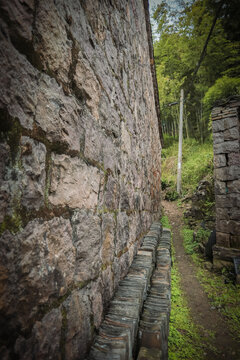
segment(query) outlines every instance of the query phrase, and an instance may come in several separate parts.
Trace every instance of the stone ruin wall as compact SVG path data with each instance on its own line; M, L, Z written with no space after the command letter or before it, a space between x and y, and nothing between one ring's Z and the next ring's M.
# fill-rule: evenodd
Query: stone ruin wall
M224 266L233 266L233 257L240 257L240 111L240 97L235 96L228 99L225 103L221 103L213 109L212 114L213 141L214 143L214 166L216 209L216 244L213 249L214 263L214 268L220 268Z
M146 30L146 1L128 0L77 1L73 0L22 0L0 0L1 33L0 38L1 67L0 72L0 122L1 126L0 159L1 192L0 197L1 262L0 267L0 359L84 359L90 345L94 332L99 326L108 303L119 281L126 273L140 244L140 240L149 228L151 222L159 217L160 205L160 152L159 127L155 101L149 51L149 34Z

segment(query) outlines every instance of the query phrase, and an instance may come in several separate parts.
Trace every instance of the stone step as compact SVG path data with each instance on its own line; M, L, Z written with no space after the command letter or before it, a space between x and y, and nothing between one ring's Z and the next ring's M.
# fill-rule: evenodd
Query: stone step
M139 360L149 355L149 359L162 358L161 356L166 353L163 343L167 343L169 314L170 308L170 270L171 262L168 258L170 248L169 233L165 228L163 232L160 223L153 223L147 235L143 238L141 246L133 261L128 273L124 279L120 281L114 297L110 303L108 311L91 348L88 360L117 359L132 360L135 356L137 352L137 338L144 340L141 344L141 349L138 355ZM152 350L146 349L152 346ZM138 336L141 332L142 336Z

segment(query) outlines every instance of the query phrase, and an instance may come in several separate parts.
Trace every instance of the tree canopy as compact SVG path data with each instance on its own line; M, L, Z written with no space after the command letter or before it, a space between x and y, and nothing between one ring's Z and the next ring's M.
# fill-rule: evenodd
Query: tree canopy
M183 88L185 92L184 135L188 137L195 137L203 142L209 135L209 117L214 101L240 92L240 82L239 78L240 72L240 17L238 0L229 1L225 0L196 0L189 3L179 3L179 10L172 11L167 2L163 1L155 10L153 18L157 23L157 30L159 38L154 41L154 49L162 117L163 131L176 137L178 126L178 106L169 106L179 101L180 88Z

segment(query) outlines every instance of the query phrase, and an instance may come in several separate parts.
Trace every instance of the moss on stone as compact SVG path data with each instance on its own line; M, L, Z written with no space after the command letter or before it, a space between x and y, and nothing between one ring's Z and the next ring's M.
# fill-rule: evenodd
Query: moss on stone
M8 230L12 233L14 234L18 232L21 229L22 225L22 221L21 216L17 213L14 212L12 216L7 215L4 217L4 221L0 224L0 234L1 236L4 231Z

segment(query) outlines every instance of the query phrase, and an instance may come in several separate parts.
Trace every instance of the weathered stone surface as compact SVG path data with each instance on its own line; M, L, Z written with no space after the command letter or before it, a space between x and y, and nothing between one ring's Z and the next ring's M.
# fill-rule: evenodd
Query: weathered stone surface
M34 358L38 360L45 359L53 359L60 360L60 347L62 320L62 315L60 309L54 309L45 315L41 321L37 321L34 326L30 338L24 339L21 335L17 340L15 346L15 352L21 359L26 360L31 359L34 353Z
M14 326L20 324L25 328L29 327L38 310L38 305L50 302L52 297L58 297L64 295L69 287L73 282L75 266L75 249L72 243L72 229L69 220L61 218L55 218L49 221L42 222L35 220L29 223L24 230L20 231L16 236L17 241L14 241L14 236L7 231L1 236L1 247L2 251L1 258L2 263L1 270L1 275L0 312L6 316L15 315ZM20 299L16 304L16 298Z
M225 233L219 232L221 230L217 231L219 230L217 228L216 237L216 243L218 246L229 247L230 247L230 235L229 233Z
M229 117L225 117L224 120L224 130L226 130L237 126L238 128L239 124L239 120L237 116L236 112L232 115L234 116Z
M212 123L212 125L213 133L217 133L221 131L224 131L224 120L222 119L218 120L214 120Z
M115 230L116 222L113 214L103 214L102 217L102 238L101 255L102 263L105 264L110 264L112 263L114 259L115 249Z
M215 193L218 194L227 194L229 190L226 182L217 180L216 179L214 184L215 186Z
M92 327L90 315L91 315L91 310L88 296L88 292L83 289L74 291L70 297L63 303L63 307L66 312L66 328L64 329L65 333L65 353L66 359L78 359L82 360L85 359L86 354L90 345L92 336Z
M100 217L94 214L93 211L89 210L81 209L83 210L76 210L73 215L71 220L73 231L73 244L76 250L76 259L75 276L75 280L78 282L86 281L94 278L98 276L100 271L101 265L101 258L100 253L102 242L101 236L101 232Z
M72 49L72 41L68 39L66 28L66 21L58 11L53 0L48 1L42 1L38 3L36 7L34 27L35 35L38 41L34 41L34 49L39 56L39 60L44 71L51 72L60 82L69 83L69 71L72 60L71 47Z
M0 215L0 223L2 223L7 212L8 206L9 206L10 198L11 195L9 191L9 187L6 181L7 179L7 170L9 165L10 159L10 149L7 143L1 143L0 146L0 177L1 181L0 196L0 206L1 210Z
M100 100L101 92L101 87L99 82L96 77L87 60L86 60L79 51L74 78L75 85L79 92L83 94L86 98L86 103L95 119L99 119L99 111L98 109Z
M229 214L230 212L228 208L222 208L218 207L217 210L216 219L217 221L222 220L229 220L230 218Z
M231 140L233 141L228 141L221 143L214 144L214 153L217 154L223 154L235 152L239 152L239 141L237 140Z
M239 193L240 191L240 179L232 181L230 181L227 183L228 191L231 193Z
M22 187L22 205L28 208L32 208L39 209L43 205L44 201L44 195L46 175L45 166L46 153L46 149L44 145L28 137L23 136L21 140L22 166L23 170Z
M120 192L120 188L118 180L116 177L114 177L110 174L108 177L105 189L104 196L104 203L106 207L110 210L116 210L119 208Z
M214 145L219 144L224 142L224 134L226 134L222 132L218 132L214 135L213 142Z
M224 131L224 141L237 140L239 140L239 127L234 127Z
M234 165L231 166L220 168L215 169L215 175L216 179L223 181L229 181L237 179L240 177L240 169L238 166Z
M78 151L80 150L80 142L83 135L83 124L85 120L82 108L73 96L66 96L63 91L62 87L56 82L56 80L42 73L38 82L37 102L35 112L35 120L37 125L46 133L46 137L50 142L57 143L56 145L58 152L65 148Z
M239 207L231 207L233 208L229 209L229 215L230 219L235 220L239 220L240 218L240 211Z
M121 252L125 251L126 248L128 244L129 236L129 219L128 215L124 212L120 212L117 216L117 238L116 251L116 255L120 254Z
M146 31L145 12L143 2L78 1L34 1L30 0L10 1L3 0L0 5L1 31L0 109L1 121L0 171L2 192L0 198L2 230L6 229L1 238L0 297L1 322L0 327L4 340L2 351L5 357L15 348L14 358L65 358L71 360L85 357L94 327L98 328L103 317L103 308L107 307L120 280L126 275L133 260L141 239L154 219L159 217L160 203L160 157L161 145L159 139L158 123L149 55L149 35ZM135 269L131 277L133 285L146 275L146 271L140 271L140 276ZM19 337L19 333L29 335L26 339ZM127 322L128 332L132 329Z
M230 246L233 248L240 249L240 234L238 235L230 235Z
M240 166L240 153L231 153L229 154L228 155L228 164L229 166L234 165Z
M79 208L83 207L91 209L96 208L98 201L98 195L101 175L99 170L95 167L87 165L84 161L79 158L72 158L66 155L57 155L53 154L52 161L49 195L49 200L51 204L63 206L67 205L72 208Z
M216 155L218 154L214 155L214 164L215 168L225 167L227 165L226 160L226 156L227 155L223 154ZM229 163L228 165L230 165Z
M1 35L0 48L1 67L0 78L1 87L0 90L0 108L7 110L11 117L19 119L20 123L27 128L32 128L33 122L33 115L35 112L37 101L37 89L36 84L38 71L30 65L25 57L19 53L17 51L10 42L6 40Z
M9 28L9 32L12 40L17 46L20 40L24 40L29 43L32 39L32 27L34 19L34 0L27 0L20 2L16 0L12 0L14 1L8 2L1 1L0 6L0 10L3 17L8 18L10 24Z

